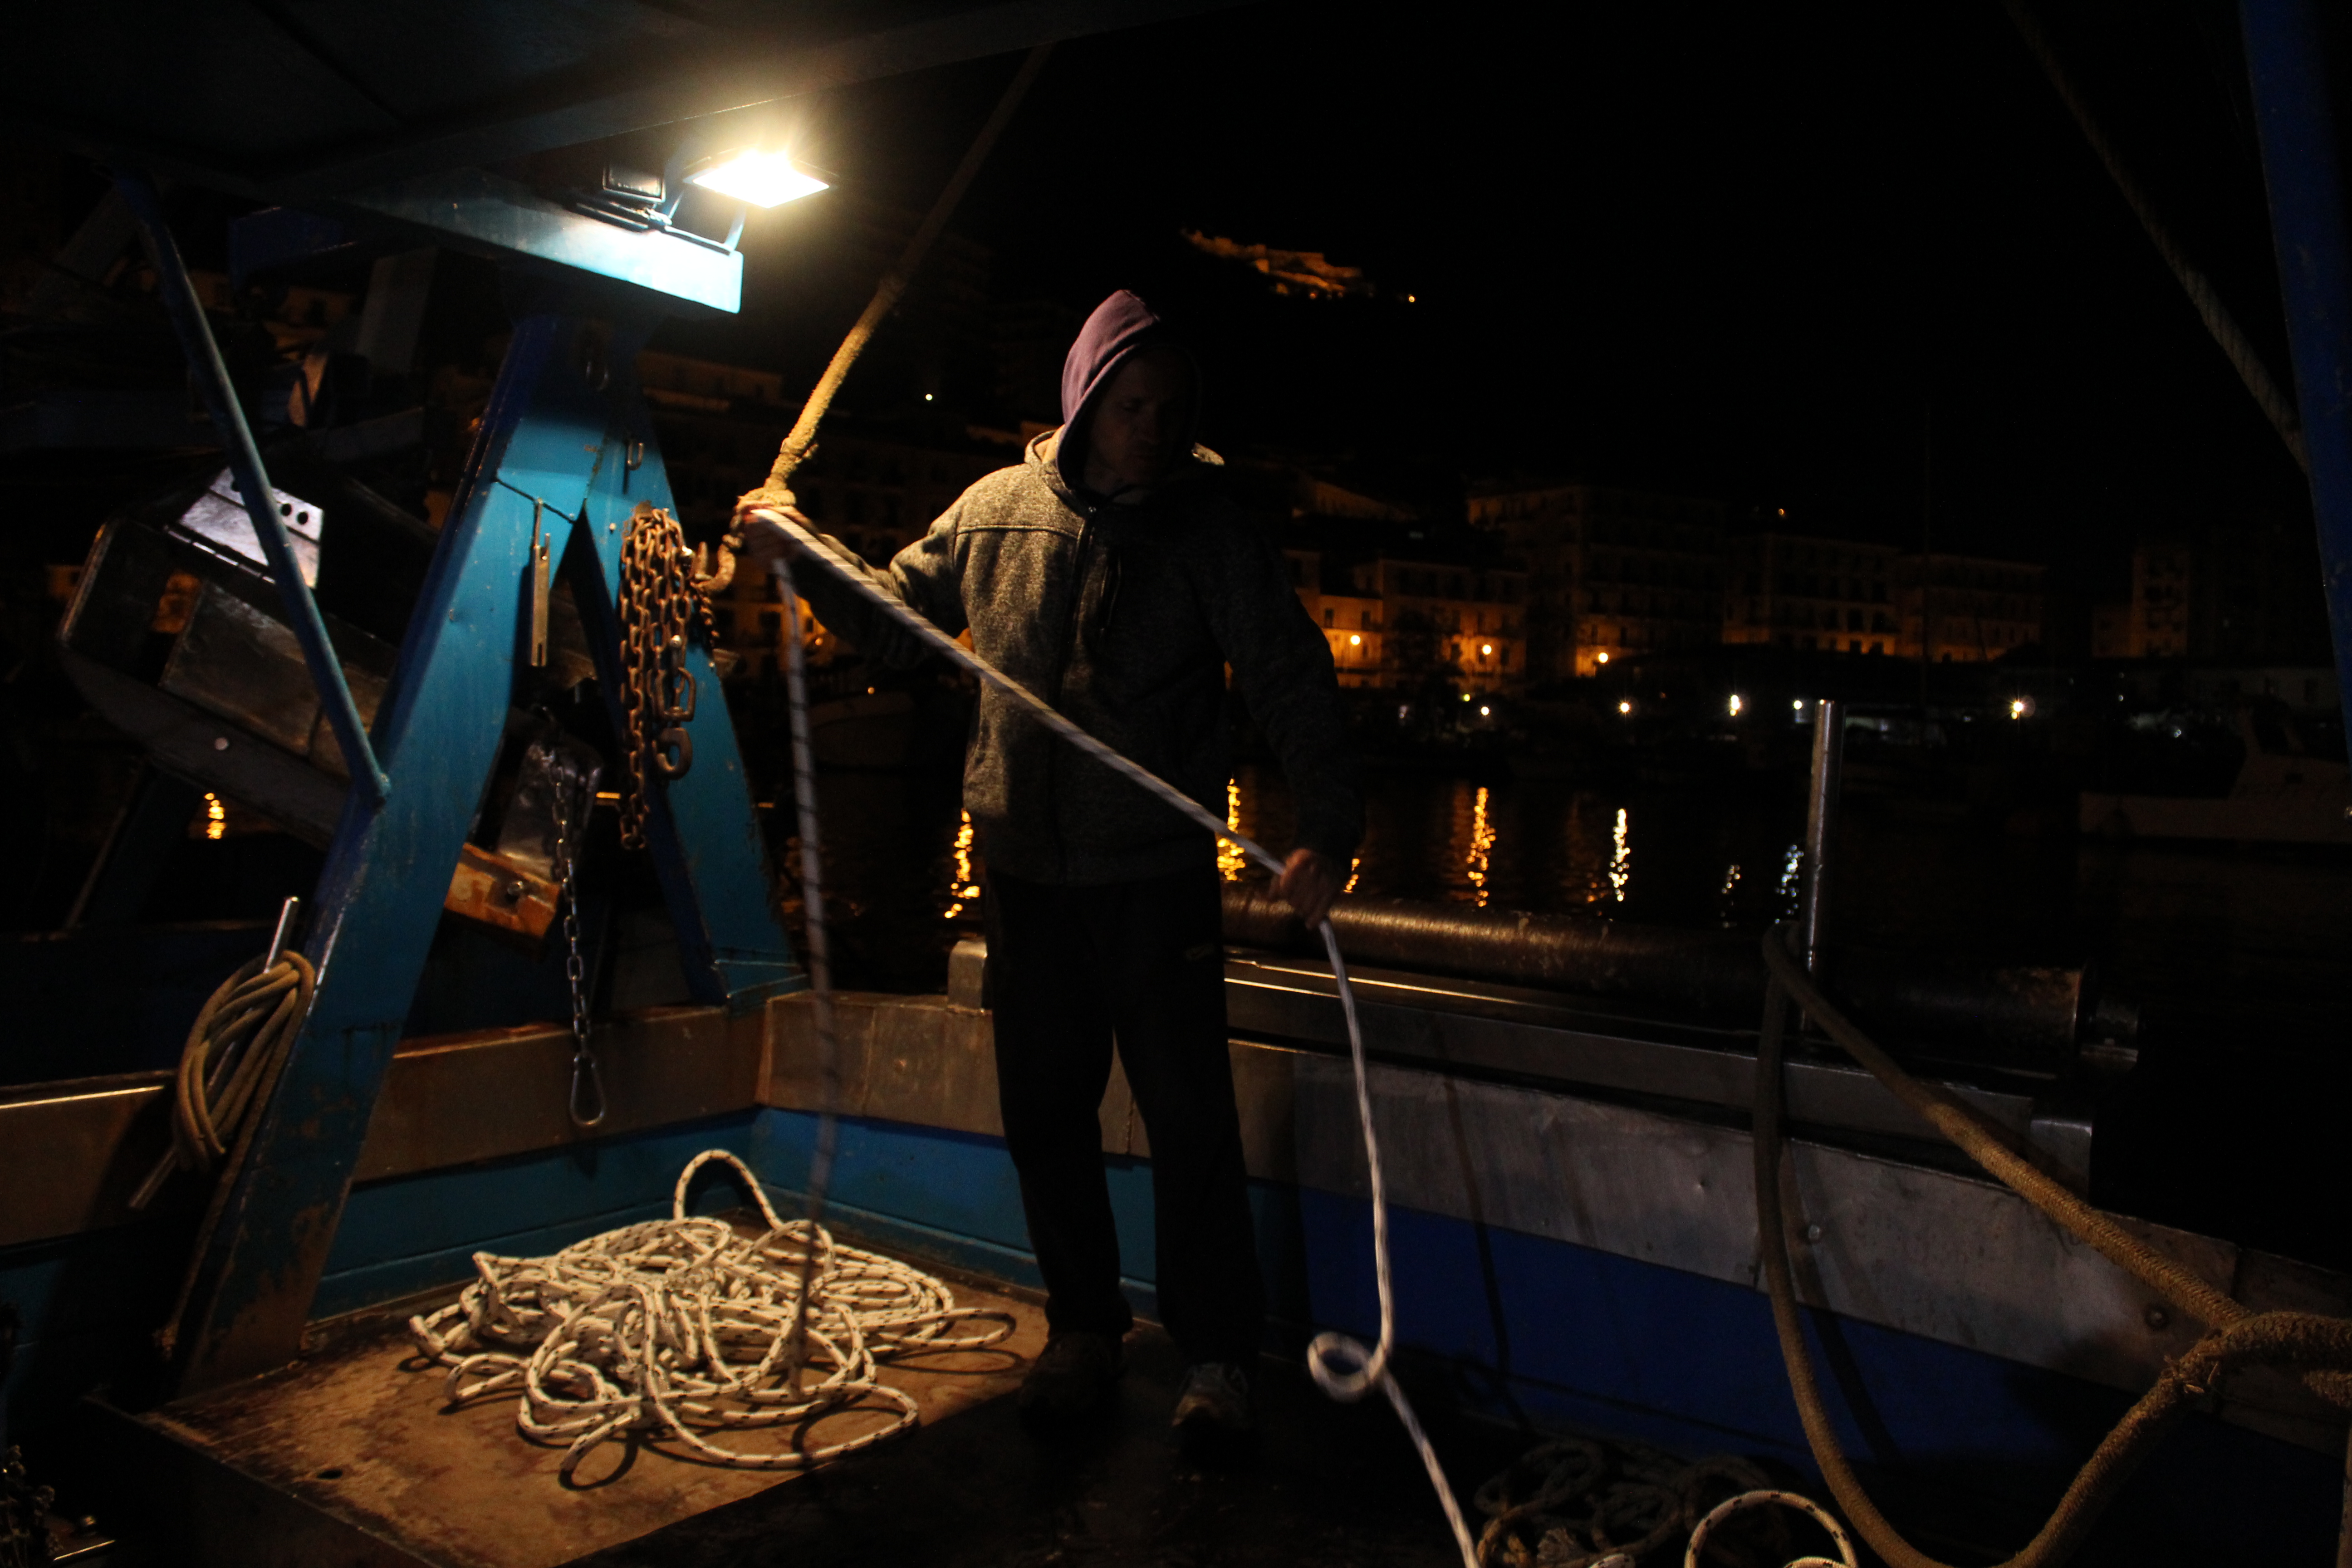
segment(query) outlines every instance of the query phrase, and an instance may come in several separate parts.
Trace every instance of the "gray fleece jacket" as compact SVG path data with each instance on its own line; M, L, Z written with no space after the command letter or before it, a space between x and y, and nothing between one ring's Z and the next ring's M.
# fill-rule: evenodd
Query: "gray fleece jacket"
M1066 717L1223 817L1231 767L1225 668L1275 748L1297 800L1297 842L1345 864L1361 837L1362 817L1328 647L1297 599L1280 555L1224 494L1214 458L1199 447L1177 473L1132 502L1103 501L1074 490L1054 460L1055 431L1032 441L1024 462L979 479L919 539L868 577L950 634L969 629L978 655L1055 704ZM1098 884L1153 878L1201 863L1211 836L1118 774L1059 740L992 688L983 687L965 772L964 799L988 866L1009 876L1056 884ZM824 625L877 660L904 668L924 657L922 646L875 607L814 571L800 584Z

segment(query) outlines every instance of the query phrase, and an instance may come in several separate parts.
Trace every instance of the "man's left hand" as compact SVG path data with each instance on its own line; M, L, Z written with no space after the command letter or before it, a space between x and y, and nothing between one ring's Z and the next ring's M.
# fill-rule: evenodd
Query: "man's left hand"
M1320 925L1342 888L1342 877L1331 858L1304 847L1292 851L1275 887L1275 892L1296 911L1303 923L1311 930Z

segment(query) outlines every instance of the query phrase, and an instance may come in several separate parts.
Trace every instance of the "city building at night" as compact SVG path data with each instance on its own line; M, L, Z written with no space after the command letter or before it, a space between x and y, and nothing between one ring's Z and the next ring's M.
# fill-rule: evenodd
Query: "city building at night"
M2018 647L2042 641L2046 568L2030 563L1945 553L1904 555L1897 576L1897 596L1902 626L1900 655L1936 663L1990 662Z
M1723 633L1724 507L1707 500L1578 484L1537 487L1475 486L1466 506L1471 525L1496 536L1527 574L1530 679L1542 682L1596 673L1613 658L1716 647Z
M2094 654L2103 658L2244 662L2318 663L2327 643L2322 602L2310 590L2316 565L2307 539L2276 526L2216 524L2142 538L2133 548L2128 601L2097 606Z
M1875 655L1895 654L1900 638L1895 598L1900 552L1888 546L1775 531L1732 538L1727 543L1725 609L1722 640L1728 645L1760 644L1814 650Z

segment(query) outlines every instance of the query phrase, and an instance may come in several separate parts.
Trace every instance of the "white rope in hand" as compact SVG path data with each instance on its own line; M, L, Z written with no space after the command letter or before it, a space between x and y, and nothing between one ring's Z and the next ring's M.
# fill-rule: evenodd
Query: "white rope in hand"
M421 1353L450 1369L445 1387L452 1405L519 1391L517 1428L534 1442L569 1444L559 1468L565 1478L603 1441L628 1434L678 1441L706 1462L752 1468L803 1468L878 1443L915 1425L919 1412L910 1396L878 1381L879 1363L908 1354L980 1349L1006 1338L1014 1324L1003 1310L958 1306L945 1283L895 1259L840 1245L811 1220L782 1221L743 1162L723 1150L697 1154L677 1178L671 1218L621 1227L536 1259L476 1254L477 1278L453 1304L408 1322ZM723 1219L687 1215L688 1186L698 1171L715 1161L732 1166L762 1211L767 1232L746 1238ZM703 1434L793 1426L803 1427L792 1446L764 1452L723 1447ZM885 1419L842 1440L810 1446L806 1427L829 1414L859 1412ZM950 1332L955 1324L992 1320L980 1332Z
M1318 1334L1307 1349L1307 1368L1318 1386L1336 1401L1355 1402L1375 1388L1386 1394L1419 1453L1457 1543L1465 1568L1482 1568L1475 1542L1436 1455L1404 1391L1391 1373L1394 1317L1383 1171L1375 1128L1362 1035L1352 989L1333 928L1328 918L1318 923L1347 1026L1370 1188L1380 1328L1374 1346L1332 1330ZM1284 862L1183 793L1100 742L1024 686L995 668L901 601L879 588L864 571L835 557L798 512L755 507L743 515L768 521L794 547L946 658L1008 695L1048 729L1234 847L1278 878ZM789 616L787 663L806 879L814 882L816 833L802 679L797 596L788 560L780 558L772 566ZM1708 1533L1727 1518L1748 1510L1781 1505L1806 1512L1831 1531L1843 1563L1807 1556L1786 1568L1858 1568L1851 1542L1832 1515L1799 1493L1758 1489L1729 1499L1696 1523L1688 1548L1685 1568L1696 1568ZM820 995L826 1055L831 1061L829 995ZM1632 1559L1614 1553L1593 1568L1633 1568ZM812 943L822 906L812 904ZM820 1167L830 1167L830 1150L820 1147Z
M1417 1448L1455 1538L1465 1568L1479 1568L1475 1544L1441 1465L1404 1392L1390 1373L1394 1321L1383 1176L1373 1120L1364 1049L1353 994L1332 926L1327 918L1320 926L1348 1028L1371 1199L1380 1329L1377 1344L1370 1348L1349 1336L1328 1331L1312 1340L1307 1353L1307 1367L1318 1384L1334 1399L1353 1403L1376 1386L1387 1395ZM907 605L881 590L864 572L836 559L797 512L755 507L743 515L767 521L797 549L954 664L1002 690L1055 733L1238 848L1277 877L1286 869L1282 861L1165 781L1104 744L1015 679L1002 673ZM797 602L790 565L781 558L773 567L797 633ZM793 680L788 695L797 708L800 702L797 636L786 657ZM797 710L793 719L796 758L804 753L804 721ZM813 795L803 788L802 811L806 824ZM803 826L804 854L814 834Z

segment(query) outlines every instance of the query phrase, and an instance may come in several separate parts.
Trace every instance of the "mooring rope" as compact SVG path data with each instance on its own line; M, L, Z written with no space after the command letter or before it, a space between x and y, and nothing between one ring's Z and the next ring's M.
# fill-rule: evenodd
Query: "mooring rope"
M544 1258L475 1255L477 1277L454 1303L408 1322L419 1352L449 1369L445 1388L452 1405L518 1392L517 1428L531 1441L568 1444L559 1472L567 1478L600 1443L626 1434L679 1441L704 1461L741 1468L801 1468L873 1446L914 1426L919 1414L911 1397L878 1380L881 1363L913 1354L985 1348L1012 1332L1009 1312L959 1305L944 1282L898 1260L839 1244L820 1225L781 1219L749 1169L732 1153L712 1149L688 1163L674 1189L672 1217L603 1232ZM723 1218L688 1215L688 1188L698 1171L714 1162L732 1167L757 1204L768 1229L747 1237ZM704 1434L795 1426L802 1429L793 1444L772 1451L726 1447ZM885 1419L836 1442L808 1443L808 1428L825 1415L863 1413ZM954 1324L994 1320L978 1333L951 1333Z
M2196 1397L2212 1393L2227 1372L2267 1364L2294 1371L2315 1392L2340 1406L2352 1406L2352 1320L2290 1310L2256 1313L2162 1257L2032 1164L1972 1108L1905 1070L1823 994L1786 946L1786 928L1775 927L1762 943L1769 974L1759 1048L1754 1146L1759 1251L1780 1344L1808 1442L1833 1497L1867 1543L1893 1568L1946 1568L1902 1537L1869 1498L1837 1437L1805 1337L1790 1268L1780 1182L1783 1108L1780 1064L1789 1008L1792 1003L1906 1105L2041 1213L2181 1310L2207 1323L2209 1331L2186 1352L2167 1363L2151 1389L2122 1417L2077 1475L2039 1533L2000 1568L2048 1568L2068 1557L2127 1479Z
M1855 1568L1852 1545L1842 1527L1809 1499L1780 1489L1752 1460L1725 1454L1689 1461L1635 1440L1572 1436L1554 1438L1525 1453L1479 1488L1472 1503L1488 1521L1476 1543L1485 1568L1629 1568L1651 1560L1678 1541L1685 1542L1684 1561L1693 1568L1703 1560L1708 1536L1736 1514L1771 1508L1790 1508L1822 1523L1841 1553L1837 1563L1816 1557L1795 1558L1786 1568ZM1775 1520L1772 1531L1781 1551L1789 1547L1785 1526ZM1733 1551L1731 1561L1755 1561L1753 1554Z

